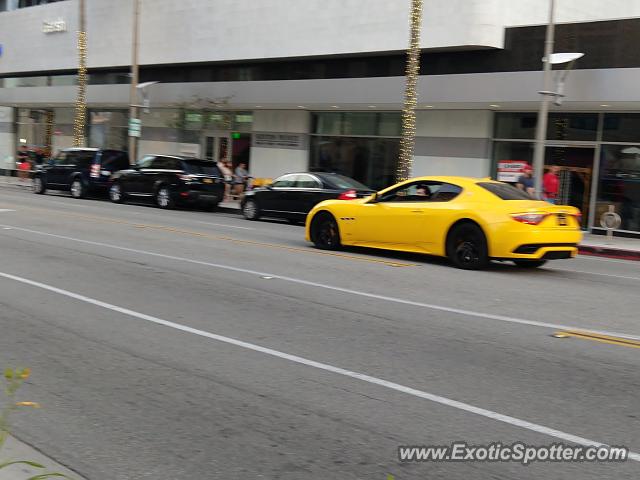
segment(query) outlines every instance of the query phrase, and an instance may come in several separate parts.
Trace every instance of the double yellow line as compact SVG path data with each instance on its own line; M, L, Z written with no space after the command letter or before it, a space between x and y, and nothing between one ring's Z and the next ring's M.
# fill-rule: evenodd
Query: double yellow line
M570 337L603 343L633 348L640 348L640 341L635 340L622 337L611 336L597 333L573 330L568 330L564 331L560 331L553 334L554 337L562 338L563 337Z

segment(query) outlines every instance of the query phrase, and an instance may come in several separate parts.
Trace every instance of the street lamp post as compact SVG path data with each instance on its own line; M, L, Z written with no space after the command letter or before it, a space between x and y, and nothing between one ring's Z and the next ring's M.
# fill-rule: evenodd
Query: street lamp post
M536 134L533 163L534 177L534 184L535 194L537 198L542 198L542 184L544 165L544 155L549 105L549 101L554 94L551 92L552 76L552 67L551 56L553 52L555 25L554 21L555 7L555 0L550 0L549 15L549 21L547 27L543 62L544 72L542 97L537 121Z
M132 57L131 74L130 97L130 114L129 137L129 158L131 164L135 164L137 159L137 141L139 133L133 126L138 117L137 94L137 90L139 79L138 52L139 36L140 0L133 0L134 7L132 33Z

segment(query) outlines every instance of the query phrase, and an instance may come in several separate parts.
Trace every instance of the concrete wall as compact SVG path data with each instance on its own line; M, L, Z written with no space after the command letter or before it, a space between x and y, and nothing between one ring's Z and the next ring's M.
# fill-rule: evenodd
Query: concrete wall
M192 0L188 1L162 0L144 0L142 6L140 63L151 64L289 57L351 53L404 51L408 42L409 1L394 0ZM503 48L504 27L512 25L538 24L546 22L547 0L425 0L422 48ZM72 69L76 67L76 40L78 0L69 0L41 6L0 13L0 42L4 48L0 73ZM132 4L131 0L91 0L87 5L88 61L90 67L128 66L130 62ZM640 16L640 2L624 0L563 0L558 7L558 22L567 22ZM43 33L43 21L66 21L67 32Z
M250 174L256 178L274 178L285 173L297 171L304 171L308 169L309 156L308 141L304 141L299 148L288 148L260 147L252 146L250 154ZM309 112L280 110L276 111L256 110L253 114L253 134L260 133L284 133L301 134L306 138L311 129L310 122L311 116Z
M14 168L16 144L14 131L13 116L13 108L0 107L0 169Z
M417 118L416 144L412 176L433 175L456 175L480 177L489 175L490 165L489 156L492 133L493 117L492 112L484 110L478 110L432 111L418 111Z

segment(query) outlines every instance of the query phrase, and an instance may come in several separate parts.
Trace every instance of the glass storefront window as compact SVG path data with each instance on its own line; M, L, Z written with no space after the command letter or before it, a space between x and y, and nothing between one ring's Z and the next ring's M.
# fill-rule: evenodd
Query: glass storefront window
M599 227L599 217L607 210L609 205L613 205L622 220L621 230L640 232L640 145L602 145L600 164L600 172L596 207L595 226Z
M618 113L614 114L605 114L603 125L603 141L608 142L640 142L640 114L624 113Z
M595 141L597 137L598 121L598 114L566 113L550 113L548 118L547 139L552 140L591 141Z
M325 112L313 114L313 131L315 134L328 135L342 135L381 136L400 136L401 128L401 114L398 112L339 112Z
M534 143L530 142L496 142L494 142L493 157L493 172L496 173L499 162L514 161L522 161L526 162L531 166L533 158ZM502 176L496 175L494 178L512 183L517 180L518 175L514 174L508 175L506 174Z
M88 115L89 125L88 146L96 148L107 148L123 150L128 150L128 111L123 110L101 111L90 110Z
M395 183L395 178L400 139L396 138L331 137L326 136L311 136L311 154L310 167L312 171L327 171L339 173L355 179L362 183L376 189L381 189Z
M343 129L342 133L345 135L372 135L376 134L376 115L365 112L351 112L343 114Z
M342 125L342 120L343 116L342 113L321 113L313 115L314 123L313 131L318 134L331 135L341 135L343 130Z
M494 137L501 139L534 139L537 117L537 113L497 113L495 117L495 128Z

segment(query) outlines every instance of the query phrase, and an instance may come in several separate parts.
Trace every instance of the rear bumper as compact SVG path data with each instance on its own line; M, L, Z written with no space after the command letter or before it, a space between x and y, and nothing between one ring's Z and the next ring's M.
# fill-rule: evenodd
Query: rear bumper
M490 254L492 258L513 259L547 260L576 257L578 251L578 245L582 239L582 232L578 229L538 229L529 225L516 226L510 225L508 230L499 231L494 237L495 241L490 244Z
M224 194L224 187L220 191L214 190L215 191L189 190L185 190L174 193L174 198L177 202L190 203L194 204L197 203L218 203L222 201Z

